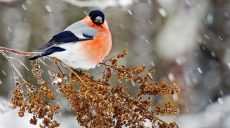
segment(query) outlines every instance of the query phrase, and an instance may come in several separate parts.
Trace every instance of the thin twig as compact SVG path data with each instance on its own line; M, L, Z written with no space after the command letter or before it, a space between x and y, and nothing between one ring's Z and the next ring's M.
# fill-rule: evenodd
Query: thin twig
M87 87L87 85L85 83L75 71L67 65L63 63L62 63L68 70L74 74L85 87Z
M1 53L8 61L11 66L14 73L17 73L18 76L23 79L22 75L21 74L18 70L10 59L8 55L1 51Z
M155 118L160 122L166 124L166 125L168 128L172 128L168 123L159 118L155 116L154 118Z
M39 59L40 62L49 69L55 73L58 74L58 72L57 72L50 66L43 61L44 60Z
M87 87L87 85L85 83L76 72L67 65L63 63L59 60L55 58L54 58L56 62L62 63L68 70L74 74L85 87ZM53 64L57 64L54 62L55 61L50 58L51 61L55 63Z
M53 59L53 61L58 69L60 74L59 75L63 78L64 78L64 74L58 64L60 62L56 60L58 59L51 58Z
M0 51L10 53L12 53L24 56L33 56L38 54L41 52L26 52L14 49L10 48L8 48L0 46Z
M97 84L102 85L102 83L93 79L93 78L87 76L83 76L90 80L97 83Z
M7 57L10 59L12 59L17 61L28 71L29 71L28 67L21 61L19 59L9 56Z
M116 70L118 70L120 69L112 65L109 65L105 63L100 63L98 64L102 65L106 67L110 67Z
M78 78L85 87L87 87L87 85L85 83L80 77L74 70L67 66L68 69Z

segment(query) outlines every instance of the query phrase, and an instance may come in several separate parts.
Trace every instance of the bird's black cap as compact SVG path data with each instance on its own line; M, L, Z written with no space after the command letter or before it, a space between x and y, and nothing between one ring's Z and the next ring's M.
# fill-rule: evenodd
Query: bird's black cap
M104 23L105 17L104 13L102 11L98 10L94 10L90 12L89 15L89 16L93 23L98 24L96 25L100 25Z

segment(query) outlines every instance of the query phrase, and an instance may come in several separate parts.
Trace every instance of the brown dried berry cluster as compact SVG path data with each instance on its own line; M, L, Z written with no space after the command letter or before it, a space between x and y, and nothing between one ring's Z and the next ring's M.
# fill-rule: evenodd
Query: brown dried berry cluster
M17 84L16 82L16 87L13 92L13 97L12 95L11 103L13 104L13 108L19 107L19 111L18 113L20 117L24 117L25 112L31 113L34 116L30 119L30 123L37 126L37 120L40 119L42 120L42 124L39 124L40 128L44 128L46 127L50 128L54 128L59 126L59 123L55 120L53 120L53 116L59 112L60 106L51 102L55 100L55 97L49 86L45 84L45 82L42 78L42 76L40 66L37 60L32 66L32 73L34 77L35 77L37 81L37 85L36 86L29 83L25 80L24 79L18 80Z
M102 78L97 80L93 79L87 72L79 72L74 70L69 67L65 68L69 70L69 76L64 79L63 72L54 73L51 78L52 82L57 82L56 87L60 94L69 101L71 107L76 113L76 119L82 126L89 127L120 127L124 126L133 127L145 127L145 123L148 119L152 124L152 127L167 128L178 128L176 122L168 123L158 118L159 115L174 114L178 114L178 109L172 99L172 95L180 91L177 84L170 82L155 82L152 75L154 74L155 70L147 71L145 65L130 67L118 64L119 59L124 57L127 53L126 49L124 51L100 64L100 65L105 67ZM54 93L42 78L41 70L38 61L33 65L33 69L32 71L34 76L38 82L37 86L32 85L24 80L20 81L16 86L12 100L13 105L20 108L19 115L22 116L26 110L34 115L30 121L32 124L36 124L38 118L44 120L40 127L47 127L49 128L58 127L58 122L52 119L54 114L58 113L60 106L55 104L57 102L55 99ZM134 92L129 90L131 84L135 84L138 89ZM161 102L155 103L152 99L158 97L162 97Z

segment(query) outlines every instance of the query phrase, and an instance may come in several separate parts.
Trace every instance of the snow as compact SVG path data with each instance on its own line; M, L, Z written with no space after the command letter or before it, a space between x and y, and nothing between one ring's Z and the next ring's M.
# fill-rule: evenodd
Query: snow
M219 104L223 104L224 103L222 98L218 98L218 102Z
M222 41L223 41L223 38L220 36L217 37Z
M52 83L52 84L57 85L57 84L62 82L62 78L57 77L57 78L54 79Z
M230 62L228 63L227 64L230 70Z
M197 70L201 75L203 73L200 67L198 67Z
M38 128L38 126L31 125L29 122L30 118L31 120L32 115L28 113L26 113L23 117L19 117L18 114L18 110L16 109L11 109L10 106L9 99L4 98L0 97L0 128ZM54 117L59 123L60 121L60 128L64 127L67 128L79 128L81 127L76 120L75 116L63 115L61 112ZM39 120L38 123L41 123L41 120ZM10 122L11 121L13 122Z
M16 0L0 0L0 2L4 2L8 3L18 1Z
M168 78L170 81L174 81L175 79L174 75L171 73L168 74Z
M211 38L206 34L205 33L204 37L209 40Z
M198 113L184 114L180 115L176 121L179 124L180 128L229 128L230 126L230 122L229 124L230 118L230 96L225 96L227 97L221 98L221 104L218 102L211 104L204 109L205 110Z
M96 0L89 1L73 0L63 0L63 1L76 6L81 7L95 7L103 9L110 7L117 6L125 7L133 3L133 0L100 0L102 1ZM101 4L98 4L99 3Z
M131 10L128 10L128 12L130 15L134 15L133 14Z
M136 87L136 85L133 79L131 81L131 85L134 87Z
M230 122L229 124L230 118L230 96L225 96L227 97L219 98L217 102L212 103L212 102L202 111L195 113L182 114L177 116L165 116L159 117L162 119L166 121L166 122L170 122L174 121L177 122L180 127L181 128L218 128L216 127L223 128L229 128L230 126ZM19 117L17 113L18 113L18 111L9 109L6 107L3 107L4 111L0 114L0 128L10 128L17 127L26 128L24 127L36 128L36 126L31 125L29 122L31 115L26 113L24 117ZM58 114L55 118L60 121L61 120L61 127L65 126L65 128L70 128L75 127L79 128L80 126L76 121L74 116L70 116ZM0 100L5 102L1 102L0 109L2 108L2 105L7 106L8 104L7 100L3 98ZM147 127L151 127L151 124L149 120L145 120L145 121L144 125ZM15 122L13 123L8 123L9 119L10 119ZM173 99L177 100L178 96L176 94Z
M206 11L206 7L207 9L208 5L205 1L199 1L199 5L203 7L193 6L186 8L187 10L182 6L182 7L178 6L170 7L176 4L178 4L177 1L173 0L169 1L170 0L158 0L158 1L161 5L168 13L168 17L170 17L164 24L164 26L157 37L156 42L156 47L155 45L158 55L163 58L161 59L175 60L175 58L189 52L193 51L196 46L197 46L196 41L197 37L199 33L200 27L202 24L203 16L204 18Z
M181 56L178 56L175 60L177 61L175 62L179 65L183 65L181 64L185 63L186 60L185 57Z
M186 4L189 5L191 4L190 0L185 0Z
M9 110L1 114L0 115L0 128L37 128L39 127L35 125L35 126L30 124L29 121L31 119L32 115L27 113L24 117L19 117L18 115L18 111L16 110ZM60 122L60 126L58 127L62 128L64 127L67 128L78 128L82 127L77 123L75 116L68 116L66 115L64 116L60 114L56 116L55 119L57 119L58 122ZM9 118L12 122L10 124L9 122ZM37 122L40 123L40 122L41 121Z
M6 112L4 111L8 111L10 106L9 100L8 102L5 98L1 98L0 96L0 102L1 100L0 105L0 114Z
M51 7L47 5L45 7L48 12L51 13L52 11Z
M1 110L0 117L0 128L14 128L18 127L23 128L28 127L33 128L37 128L34 126L29 124L29 119L31 115L27 114L26 113L25 117L21 118L18 116L18 111L16 110L11 110L9 107L9 102L8 104L7 99L3 98L0 97L1 102L0 103L0 112ZM9 120L13 121L10 124Z
M179 99L178 94L176 94L176 93L172 95L173 100L176 101Z
M211 104L207 106L204 110L197 113L182 114L177 116L164 116L160 117L161 119L167 121L165 122L170 122L174 121L177 122L180 127L181 128L229 128L230 126L230 122L229 124L230 118L230 96L226 96L228 97L220 98L221 104L218 102L211 103ZM8 110L1 114L0 115L0 128L5 128L18 127L24 128L26 127L35 128L37 127L29 124L29 120L32 116L28 114L25 114L25 116L20 118L17 114L17 110ZM74 116L69 116L58 114L55 118L60 121L61 120L61 127L65 126L65 128L71 128L74 126L78 128L81 126L76 121ZM151 127L151 124L149 120L145 120L145 121L144 125L147 127ZM10 119L14 121L14 123L9 123L8 120Z
M112 56L125 47L130 51L129 57L121 61L127 65L132 65L140 63L144 63L148 66L153 67L157 66L157 72L154 79L159 80L167 78L171 81L176 81L181 87L181 94L184 99L177 95L173 95L173 100L177 100L188 105L181 109L186 112L176 117L172 117L172 120L177 122L183 128L195 127L196 128L214 128L218 127L223 128L230 128L230 114L228 97L229 91L228 89L230 81L229 77L230 69L230 49L229 45L230 35L230 22L228 22L230 11L229 12L230 1L221 2L217 4L210 1L184 0L180 1L176 0L148 0L144 1L138 0L65 0L58 1L54 0L48 0L38 3L31 0L27 0L24 2L14 2L11 6L4 4L0 15L2 17L0 22L2 33L1 40L6 41L1 43L7 47L11 47L25 51L34 51L38 46L47 41L57 32L60 32L63 28L87 15L90 9L101 9L104 11L113 35L113 48L109 56ZM26 116L22 118L18 118L17 111L8 109L7 102L0 99L0 128L19 127L31 127L28 123L30 116ZM11 71L4 62L0 71L0 87L4 92L13 88ZM61 124L67 128L71 128L76 126L76 122L75 117L63 115L58 119L62 120ZM213 57L219 58L218 62L206 58L199 48L199 44L206 44L210 51ZM56 78L53 84L57 84L68 77L63 78ZM6 124L10 121L4 118L9 118L13 120L17 120L15 124ZM19 0L0 0L1 4L9 1L21 1ZM95 73L95 78L99 78L99 72L89 71ZM133 87L137 86L134 81L130 81ZM49 76L43 76L48 79L53 74L49 72ZM37 16L41 20L34 20ZM66 108L70 109L66 101ZM90 110L96 115L94 109ZM27 73L23 68L22 73ZM149 124L147 119L145 124ZM1 92L0 95L6 95ZM164 117L168 119L171 117Z
M166 9L160 8L158 10L160 14L162 17L166 17L167 15L166 11L164 10Z
M147 0L150 5L152 2L151 0Z
M212 14L208 14L206 19L208 24L213 24L214 22L214 18Z
M148 39L144 39L147 44L151 44L150 43Z
M150 63L152 67L155 67L155 65L154 61L151 61Z
M24 4L21 6L23 9L23 10L27 10L27 9Z

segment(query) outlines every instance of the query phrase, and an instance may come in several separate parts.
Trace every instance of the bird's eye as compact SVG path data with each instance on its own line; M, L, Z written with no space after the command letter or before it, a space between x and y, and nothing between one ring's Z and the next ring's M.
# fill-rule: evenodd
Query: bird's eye
M101 24L103 22L102 19L103 21L102 17L98 16L94 19L94 23L99 24Z

